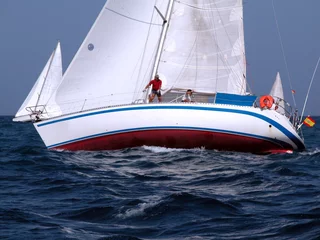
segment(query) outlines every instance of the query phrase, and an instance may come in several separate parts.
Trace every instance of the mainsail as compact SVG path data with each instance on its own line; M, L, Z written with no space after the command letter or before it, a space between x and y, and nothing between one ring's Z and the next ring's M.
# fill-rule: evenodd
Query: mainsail
M51 55L42 71L30 92L25 100L17 112L13 121L23 121L27 120L31 121L31 118L29 116L32 112L39 111L43 111L45 106L48 102L52 95L56 90L62 79L62 62L60 42L58 42L57 46ZM52 104L56 106L51 108L51 116L57 115L61 114L56 105L52 100Z
M173 89L192 89L197 92L210 93L220 92L238 94L242 95L246 93L246 82L245 78L246 74L243 22L243 9L242 0L225 0L221 1L199 0L174 1L174 7L170 21L158 72L166 79L167 85Z

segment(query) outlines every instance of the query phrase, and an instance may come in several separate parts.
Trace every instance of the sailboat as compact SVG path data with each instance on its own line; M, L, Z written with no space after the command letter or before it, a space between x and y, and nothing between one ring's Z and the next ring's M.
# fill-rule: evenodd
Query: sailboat
M57 107L53 108L45 107L53 93L55 92L58 86L62 80L62 62L61 49L60 42L58 42L56 47L52 53L34 85L23 103L15 115L12 121L19 122L32 122L41 117L42 119L52 117L56 115L60 115L61 113Z
M46 106L58 107L62 115L41 119L33 124L48 149L76 150L109 150L145 146L157 146L171 148L200 148L242 152L265 153L300 151L305 149L303 138L298 133L295 113L277 111L273 106L277 104L271 95L257 96L247 92L243 17L243 4L241 0L216 1L212 0L107 0L100 13L69 66L64 75L61 83ZM144 88L156 74L162 81L162 102L149 102L150 89L144 93ZM187 89L192 89L194 97L192 102L180 102Z
M285 105L283 87L281 79L280 74L281 73L277 72L276 78L269 94L270 95L273 97L275 102L276 102L277 107L278 108L274 110L277 110L279 113L284 114L285 114L286 110Z

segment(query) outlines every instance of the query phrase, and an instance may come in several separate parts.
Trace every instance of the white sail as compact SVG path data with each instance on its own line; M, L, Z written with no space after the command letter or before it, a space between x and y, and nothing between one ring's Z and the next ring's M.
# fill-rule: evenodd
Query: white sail
M166 80L168 88L177 89L192 89L197 92L212 93L219 92L239 94L246 94L246 76L245 53L243 23L243 9L242 0L225 0L221 1L199 0L184 0L182 1L175 1L172 15L158 71Z
M273 85L271 90L270 93L271 96L275 97L275 100L277 104L279 107L277 110L278 112L283 114L285 113L285 109L284 96L282 83L281 79L280 74L281 73L277 72L276 78Z
M57 46L51 55L42 71L30 92L25 100L17 112L13 121L30 121L32 120L30 116L31 113L39 110L41 111L49 109L43 109L48 102L53 93L55 92L62 79L62 62L60 42L58 42ZM50 117L61 114L58 107L52 101L51 113Z
M163 21L155 8L156 2L161 2L157 6L162 13L166 10L167 1L143 0L108 0L99 15L71 63L64 75L62 83L58 89L55 98L63 113L73 112L105 106L125 104L131 103L137 98L142 98L142 89L151 76L152 67L161 31Z

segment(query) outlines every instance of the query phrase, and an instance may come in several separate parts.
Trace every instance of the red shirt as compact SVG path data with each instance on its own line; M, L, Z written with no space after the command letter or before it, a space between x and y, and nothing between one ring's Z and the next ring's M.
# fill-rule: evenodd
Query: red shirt
M160 89L162 84L162 82L159 78L159 80L154 79L150 81L149 85L153 84L152 85L152 90L156 90L156 91Z

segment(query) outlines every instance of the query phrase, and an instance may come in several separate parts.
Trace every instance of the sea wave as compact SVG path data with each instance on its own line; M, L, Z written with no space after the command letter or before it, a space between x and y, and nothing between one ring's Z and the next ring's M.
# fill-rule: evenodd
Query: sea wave
M319 208L320 184L320 153L319 149L320 139L318 129L308 130L304 136L309 147L306 151L289 154L280 154L260 155L241 153L212 151L204 149L173 149L143 146L137 148L95 152L83 151L76 152L47 150L31 124L13 124L9 118L0 118L0 139L2 143L0 147L0 178L1 182L0 195L1 200L0 211L0 239L134 239L211 239L318 239L320 235L319 224L320 212Z

